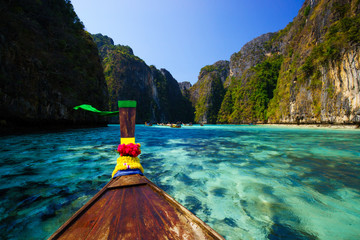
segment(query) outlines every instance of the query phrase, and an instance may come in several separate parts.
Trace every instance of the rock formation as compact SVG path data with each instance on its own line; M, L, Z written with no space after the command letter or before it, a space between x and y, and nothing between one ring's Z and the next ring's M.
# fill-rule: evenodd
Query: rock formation
M193 117L191 103L181 93L178 83L167 70L163 69L158 70L155 66L149 66L141 59L133 54L132 50L129 46L115 45L112 39L107 36L96 34L93 37L99 49L109 93L109 106L111 110L117 110L117 100L135 100L138 102L137 113L137 123L152 122L175 122L180 121L187 122L192 121ZM118 118L112 118L112 122L118 122Z
M359 110L360 106L360 69L359 54L360 32L360 5L359 1L344 0L340 1L333 0L329 1L315 1L306 0L298 15L282 34L283 42L288 42L283 48L281 52L284 56L284 62L281 69L276 90L269 107L269 121L284 123L333 123L342 124L360 122Z
M243 46L241 50L231 56L229 66L229 73L223 86L218 86L219 94L215 96L213 92L213 81L204 81L204 74L201 70L198 82L190 89L192 102L196 107L196 121L209 122L208 111L217 112L216 122L223 123L240 123L259 122L282 123L321 123L352 124L360 122L360 64L359 60L360 34L360 2L355 0L306 0L296 17L286 28L276 33L269 33L256 38ZM221 101L221 106L219 110L209 102ZM211 122L214 122L215 116L211 115ZM208 89L201 93L199 89Z
M108 98L106 85L97 49L90 35L84 30L84 26L76 15L70 1L59 0L50 2L44 1L27 1L16 0L12 1L2 1L0 11L0 97L1 129L17 129L25 127L36 128L34 127L55 126L94 125L105 124L106 120L89 113L73 111L74 106L85 103L91 104L100 109L105 109Z
M185 81L186 82L180 82L178 83L181 91L183 92L184 91L189 90L192 86L193 85L189 82Z
M195 108L195 121L205 123L216 123L218 111L219 111L223 97L225 93L224 88L224 84L229 74L229 61L219 61L211 65L206 66L201 69L198 79L198 82L191 87L190 92L190 98L192 103Z

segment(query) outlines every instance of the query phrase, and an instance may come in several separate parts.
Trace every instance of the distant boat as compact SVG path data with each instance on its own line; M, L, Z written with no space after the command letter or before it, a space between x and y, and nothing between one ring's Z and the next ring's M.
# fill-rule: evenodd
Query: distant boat
M154 124L145 122L145 125L148 126L152 126Z
M173 128L181 128L181 124L171 124L170 127Z

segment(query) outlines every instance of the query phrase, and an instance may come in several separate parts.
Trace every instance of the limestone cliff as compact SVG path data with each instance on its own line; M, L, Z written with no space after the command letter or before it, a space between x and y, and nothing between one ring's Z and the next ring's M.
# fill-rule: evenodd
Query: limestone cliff
M190 90L192 86L193 85L189 82L185 81L186 82L180 82L179 85L180 89L182 94L185 99L183 100L185 101L187 106L188 106L187 109L189 109L190 113L188 113L189 122L195 121L194 120L194 114L195 110L192 103L191 102L190 98L191 98Z
M268 42L271 40L275 33L268 33L260 36L254 39L247 43L241 48L239 52L233 54L230 58L230 77L241 77L245 71L252 67L261 62L274 50L269 48ZM230 80L226 84L226 88L230 84Z
M275 36L275 33L268 33L260 36L249 42L242 47L239 52L233 54L230 59L230 62L224 61L214 64L227 63L226 71L222 71L221 84L216 85L216 89L212 86L215 82L203 79L207 72L203 70L210 69L210 66L203 68L199 75L199 81L191 89L191 99L196 108L196 121L208 122L208 114L204 113L212 111L211 123L238 123L263 121L266 114L266 108L269 101L272 97L272 92L276 86L276 82L279 69L279 60L281 62L278 52L281 44L275 44L269 45L270 40ZM201 87L202 98L199 102L199 93ZM272 61L264 61L268 59L272 59ZM219 93L213 94L215 90ZM208 104L213 102L217 104Z
M70 2L62 0L44 1L25 1L16 0L12 1L2 1L0 9L0 101L1 125L2 129L29 127L37 127L41 128L45 126L89 124L105 124L105 119L87 113L74 111L72 108L77 105L85 103L91 104L100 109L105 109L108 97L105 81L97 49L90 35L84 30L84 26L76 15Z
M166 87L167 89L167 101L163 101L168 103L168 111L169 113L168 118L170 122L174 122L178 121L185 122L192 122L194 118L193 111L194 111L191 104L190 100L186 96L186 94L183 95L179 84L173 77L166 69L159 69L167 81Z
M239 123L264 122L266 116L268 103L273 96L273 90L275 89L282 58L278 51L281 44L269 44L270 40L275 36L275 33L267 33L256 38L243 46L239 52L233 54L230 59L230 73L228 79L225 84L226 92L219 111L217 121L219 123Z
M93 37L99 49L99 52L101 57L110 98L109 105L111 110L117 110L117 100L135 100L138 102L137 113L137 123L150 122L170 122L183 121L185 122L192 121L191 103L182 96L178 83L167 70L163 69L159 70L154 66L149 66L141 59L135 55L129 46L115 45L112 39L107 36L96 34ZM118 118L112 118L111 122L118 122Z
M283 123L321 123L352 124L360 122L360 71L359 67L360 31L360 2L356 0L306 0L298 14L288 26L278 32L265 34L245 44L241 50L231 56L229 67L229 75L223 86L224 90L220 89L218 98L221 102L221 106L217 113L217 122L224 123L239 123L260 122ZM199 89L212 89L210 81L204 81L200 72L199 81L191 88L191 98L197 109L196 116L198 121L206 121L207 115L205 114L211 107L208 103L214 101L212 92L205 90L206 94L199 94ZM205 96L200 102L200 95Z
M198 82L193 85L190 90L190 98L192 103L195 108L195 121L205 123L216 123L218 111L219 111L223 97L225 92L224 88L224 84L229 74L230 69L228 61L219 61L211 65L206 66L201 69L198 79Z
M192 87L192 84L190 82L184 81L186 82L180 82L178 83L181 91L188 90Z
M189 82L185 81L186 82L181 82L177 83L179 84L179 87L183 95L184 96L188 98L190 98L190 89L192 86L193 85Z
M269 108L269 121L285 123L360 123L360 117L359 113L360 107L360 64L359 60L360 28L360 2L353 0L332 0L328 1L320 0L307 0L292 23L288 27L288 31L283 33L282 39L289 41L283 49L284 60L275 92Z

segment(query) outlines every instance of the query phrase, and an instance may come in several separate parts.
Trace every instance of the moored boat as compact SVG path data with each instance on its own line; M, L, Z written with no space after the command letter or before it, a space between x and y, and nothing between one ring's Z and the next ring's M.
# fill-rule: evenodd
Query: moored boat
M145 121L145 126L152 126L154 124L146 122Z

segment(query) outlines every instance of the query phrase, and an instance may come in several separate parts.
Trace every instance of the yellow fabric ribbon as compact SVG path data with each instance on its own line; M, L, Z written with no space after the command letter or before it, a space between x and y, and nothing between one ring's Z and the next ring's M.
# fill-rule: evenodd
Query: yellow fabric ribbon
M117 164L112 174L112 178L118 171L122 170L133 169L139 169L143 174L144 170L140 163L140 159L138 157L124 156L119 156L121 157L117 158Z
M134 143L135 145L135 138L121 138L121 144L125 144Z

